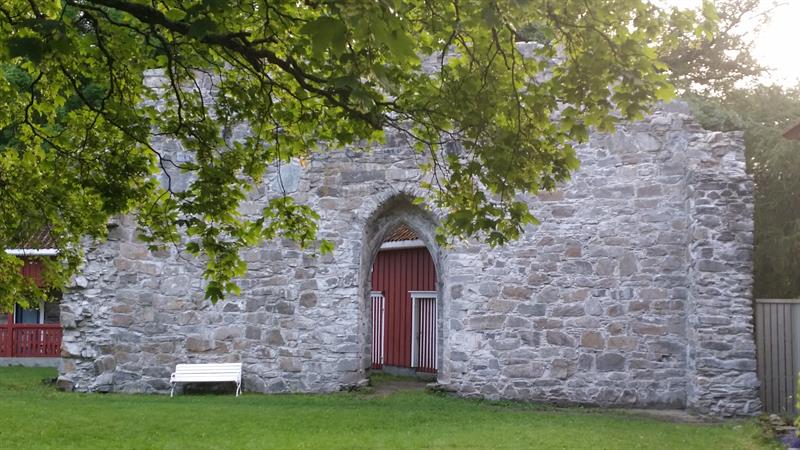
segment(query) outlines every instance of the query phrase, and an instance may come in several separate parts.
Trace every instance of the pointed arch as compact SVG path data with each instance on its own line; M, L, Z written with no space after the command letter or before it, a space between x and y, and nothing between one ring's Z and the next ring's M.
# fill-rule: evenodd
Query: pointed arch
M437 296L436 305L438 312L437 325L437 365L439 369L437 378L442 379L446 370L442 363L443 345L446 340L445 313L447 285L446 252L436 243L435 234L440 221L433 212L413 203L415 195L405 192L396 192L384 199L377 206L364 223L360 260L359 295L363 313L362 316L364 355L362 366L366 368L371 365L372 319L370 300L371 284L371 271L381 246L388 235L399 226L405 225L412 229L423 243L430 254L436 271L436 288Z

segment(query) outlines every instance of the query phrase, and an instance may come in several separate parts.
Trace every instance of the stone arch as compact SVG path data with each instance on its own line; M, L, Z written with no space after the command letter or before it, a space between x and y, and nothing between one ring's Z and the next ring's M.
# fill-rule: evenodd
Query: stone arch
M413 203L414 195L406 192L397 192L380 202L364 223L360 260L359 281L359 298L361 313L362 360L361 366L365 368L370 366L372 328L369 299L371 288L371 269L382 244L387 236L399 225L405 224L414 230L432 257L437 276L436 286L438 319L437 324L438 331L437 340L438 353L437 358L437 381L446 378L447 370L443 363L444 359L447 330L446 324L447 288L447 268L446 264L447 254L436 242L435 235L439 220L435 214Z

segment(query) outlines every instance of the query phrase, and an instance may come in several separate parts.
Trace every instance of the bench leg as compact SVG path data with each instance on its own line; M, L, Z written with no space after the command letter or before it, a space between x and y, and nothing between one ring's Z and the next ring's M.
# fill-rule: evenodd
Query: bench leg
M241 384L239 383L237 383L236 392L236 396L237 398L240 394L241 390Z
M171 388L170 397L172 398L174 396L175 384L176 383L171 383Z

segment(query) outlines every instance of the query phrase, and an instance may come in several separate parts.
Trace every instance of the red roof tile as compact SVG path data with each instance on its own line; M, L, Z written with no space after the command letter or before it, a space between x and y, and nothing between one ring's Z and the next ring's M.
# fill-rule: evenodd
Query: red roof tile
M401 224L386 237L384 242L407 241L420 239L419 238L415 231L405 224Z
M786 131L783 135L786 139L800 140L800 123L798 123L798 124Z
M55 239L52 236L48 226L36 232L21 236L16 242L15 248L20 249L51 249L57 247Z

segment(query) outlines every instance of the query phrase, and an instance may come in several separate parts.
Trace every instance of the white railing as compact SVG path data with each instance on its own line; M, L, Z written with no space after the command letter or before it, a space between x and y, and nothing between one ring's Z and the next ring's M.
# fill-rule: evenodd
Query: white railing
M422 372L437 372L437 322L436 291L411 291L412 309L412 318L411 366Z
M372 368L380 368L384 362L385 323L385 299L382 293L378 291L372 291L370 297L370 301L372 313Z

